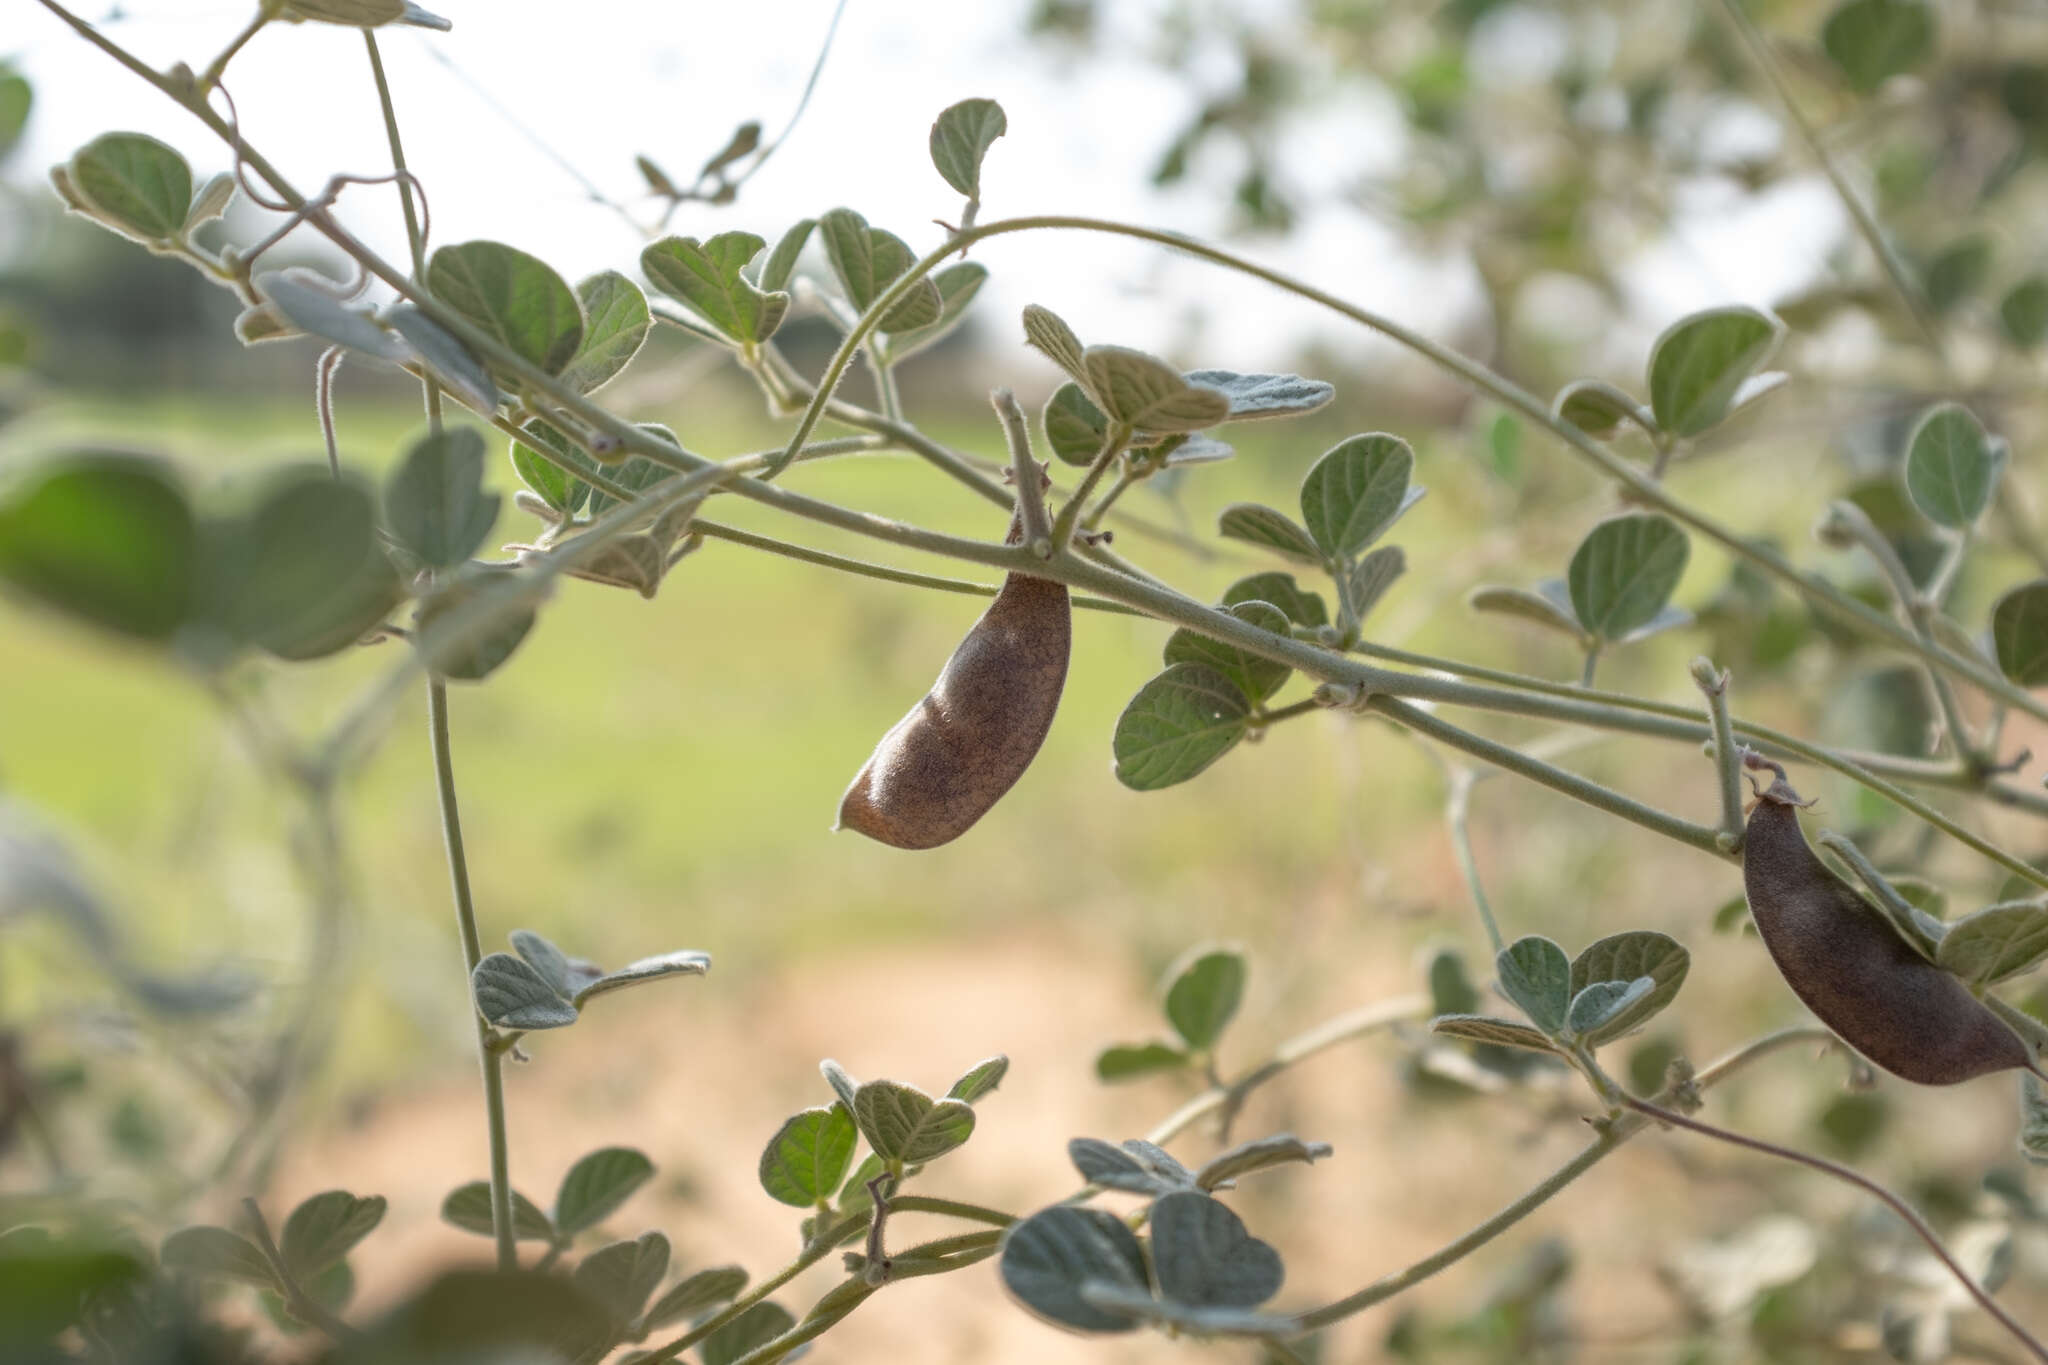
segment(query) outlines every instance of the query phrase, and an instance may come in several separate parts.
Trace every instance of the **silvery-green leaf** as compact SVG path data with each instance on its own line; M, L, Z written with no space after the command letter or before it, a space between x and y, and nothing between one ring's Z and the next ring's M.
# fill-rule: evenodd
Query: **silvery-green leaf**
M977 1064L961 1076L947 1092L947 1098L959 1100L970 1105L991 1093L999 1086L1009 1067L1009 1057L999 1054Z
M1302 589L1291 574L1279 571L1269 571L1240 579L1225 591L1220 605L1231 606L1248 601L1263 601L1278 607L1294 625L1312 628L1328 625L1330 620L1326 603L1318 593Z
M1381 546L1371 551L1350 568L1347 579L1348 596L1354 619L1362 621L1406 569L1405 554L1399 546Z
M819 1067L821 1073L850 1113L854 1113L854 1102L859 1085L840 1064L829 1058L820 1062Z
M199 227L222 217L237 188L234 175L224 172L215 175L194 195L183 224L183 231L188 236Z
M405 0L286 0L282 16L293 21L310 21L365 28L375 28L395 21L402 17L406 8Z
M1331 1155L1333 1150L1330 1144L1305 1142L1291 1134L1279 1134L1238 1144L1217 1155L1202 1165L1193 1177L1195 1185L1206 1192L1226 1187L1241 1176L1282 1164L1308 1164Z
M859 213L843 208L826 213L819 222L819 232L834 273L853 308L864 314L918 259L905 242L893 234L870 226ZM941 300L936 284L927 276L902 296L879 321L880 330L890 333L913 331L937 323L941 314Z
M565 1175L556 1197L553 1222L562 1237L569 1238L603 1221L653 1176L655 1167L641 1151L626 1147L610 1147L596 1150L579 1159Z
M1637 642L1669 630L1690 626L1696 620L1692 612L1683 608L1667 605L1641 625L1621 636L1615 643L1625 644Z
M1068 1143L1068 1155L1085 1182L1103 1187L1150 1197L1190 1188L1190 1180L1158 1171L1128 1151L1099 1139L1075 1138Z
M636 1239L611 1243L586 1255L576 1267L573 1278L577 1286L606 1309L621 1327L634 1321L650 1295L666 1274L671 1252L668 1238L659 1231L648 1231Z
M385 318L389 325L411 345L420 362L433 378L471 409L487 417L495 413L503 398L487 370L467 345L413 305L405 302L392 308Z
M651 315L644 295L636 285L619 272L607 270L583 280L576 289L588 321L580 346L559 378L579 393L592 393L615 377L638 352L651 327Z
M709 954L692 950L679 950L642 959L608 972L578 989L573 997L575 1006L579 1009L595 996L677 975L704 975L709 969L711 962Z
M929 149L933 163L947 183L970 200L979 200L981 164L989 146L1007 131L1006 116L1001 106L992 99L976 98L961 101L945 109L933 124L929 136Z
M1547 937L1532 935L1517 940L1496 956L1496 969L1503 992L1545 1033L1555 1037L1564 1030L1570 998L1571 966L1561 947Z
M1171 469L1194 465L1220 462L1231 458L1236 454L1235 447L1206 433L1194 433L1181 436L1166 453L1163 463Z
M1546 580L1533 591L1513 587L1493 585L1474 589L1467 598L1467 605L1476 611L1514 616L1537 623L1583 642L1590 639L1575 617L1563 580Z
M763 1188L776 1200L795 1207L808 1208L830 1200L846 1176L859 1135L853 1120L844 1105L809 1108L787 1120L770 1140L760 1158L758 1175Z
M743 344L768 340L782 324L791 300L787 292L764 290L746 279L742 269L765 246L764 240L753 233L730 231L713 236L701 244L695 237L666 237L642 250L641 268L660 290L690 307L726 337Z
M223 1277L269 1289L278 1288L275 1272L261 1251L249 1240L227 1229L209 1226L197 1226L179 1230L166 1238L160 1250L160 1259L165 1269Z
M975 1112L968 1104L949 1098L936 1101L913 1087L890 1081L875 1081L861 1084L855 1094L853 1114L873 1150L886 1160L914 1163L929 1162L965 1143L975 1128Z
M491 241L473 241L438 248L429 263L425 282L435 295L488 335L545 373L557 375L577 352L586 326L577 294L544 261L504 244Z
M299 1277L310 1277L340 1261L382 1221L388 1204L382 1196L359 1198L344 1190L332 1190L310 1197L299 1204L288 1217L279 1235L279 1250L287 1266Z
M1119 717L1112 743L1117 780L1137 791L1154 790L1188 780L1204 770L1243 738L1249 727L1250 705L1236 683L1204 664L1175 663L1142 687Z
M1170 636L1164 650L1164 662L1169 665L1184 662L1203 663L1233 680L1252 702L1264 702L1283 686L1292 672L1290 667L1184 627ZM1252 626L1286 638L1289 628L1288 618L1275 605L1254 601L1229 607L1230 614Z
M1603 640L1618 640L1649 623L1665 606L1682 577L1689 557L1689 543L1683 530L1670 518L1658 513L1635 513L1611 518L1594 527L1575 552L1567 574L1573 613L1589 633Z
M278 309L267 303L246 307L237 316L233 324L235 337L245 346L252 346L268 342L292 339L303 334L293 327Z
M463 1230L482 1236L492 1236L494 1232L491 1187L488 1181L475 1181L456 1188L444 1200L439 1213L443 1221ZM515 1190L511 1192L514 1240L553 1242L556 1238L556 1230L548 1215L522 1193Z
M1201 369L1186 373L1184 377L1190 384L1222 391L1230 403L1225 421L1231 422L1295 416L1315 411L1328 404L1334 396L1334 387L1327 383L1292 374L1242 373L1221 369Z
M1238 1009L1248 976L1248 965L1243 954L1235 949L1199 949L1191 950L1170 972L1164 1007L1169 1022L1191 1049L1206 1050L1213 1046Z
M1559 391L1551 406L1554 415L1592 436L1604 438L1614 433L1622 422L1633 420L1640 408L1632 396L1603 381L1587 379L1572 382Z
M1032 304L1023 309L1023 326L1027 342L1044 354L1077 382L1085 382L1084 347L1070 327L1057 315L1040 305Z
M1155 1199L1150 1215L1153 1267L1162 1296L1169 1301L1200 1307L1253 1308L1274 1296L1285 1278L1280 1256L1270 1245L1250 1235L1237 1215L1219 1200L1201 1192L1178 1192Z
M1107 416L1132 430L1165 433L1196 431L1222 422L1230 413L1229 399L1217 390L1190 385L1178 371L1146 353L1125 347L1100 345L1088 347L1081 356L1084 385Z
M2030 688L2048 684L2048 579L2038 579L2008 591L1998 600L1992 613L1991 632L1993 649L1999 668L2008 679Z
M1310 470L1301 487L1300 502L1304 525L1327 558L1338 560L1354 558L1372 545L1421 495L1422 489L1409 487L1414 455L1405 441L1387 433L1374 433L1348 438L1324 454Z
M779 240L762 268L758 281L758 288L769 293L786 291L802 252L817 226L816 219L805 218L790 227Z
M1164 1300L1102 1281L1090 1281L1082 1287L1082 1298L1088 1304L1109 1313L1124 1314L1143 1321L1156 1323L1197 1338L1286 1338L1300 1335L1304 1329L1300 1318L1232 1308L1202 1307Z
M522 929L513 931L508 937L517 955L526 961L558 994L567 997L573 992L570 983L570 960L555 944L536 932Z
M1474 1042L1554 1054L1559 1050L1546 1035L1524 1024L1494 1017L1472 1014L1440 1015L1430 1022L1433 1032Z
M1787 371L1766 371L1752 374L1739 385L1730 403L1729 412L1731 416L1746 410L1789 384L1791 377Z
M1777 323L1752 308L1734 306L1697 312L1671 325L1653 344L1649 369L1651 408L1660 429L1675 437L1693 437L1711 428L1725 418L1742 383L1761 365L1775 347L1781 334Z
M683 1278L659 1297L647 1310L640 1323L650 1330L735 1299L744 1290L749 1278L747 1271L736 1265L727 1265L698 1271Z
M1690 964L1689 952L1672 937L1655 931L1637 930L1607 936L1586 947L1571 963L1569 990L1574 997L1600 980L1629 982L1646 977L1652 980L1653 988L1584 1035L1584 1041L1597 1047L1635 1030L1671 1003L1684 983Z
M1082 1296L1083 1286L1098 1282L1137 1293L1149 1293L1149 1276L1143 1249L1125 1222L1104 1210L1056 1205L1013 1224L1003 1239L999 1270L1004 1286L1028 1311L1054 1325L1087 1332L1119 1332L1132 1330L1137 1323L1130 1316L1092 1306Z
M1572 1034L1581 1037L1612 1022L1624 1012L1648 996L1657 984L1652 978L1645 976L1629 981L1596 981L1573 994L1567 1013L1567 1026Z
M97 222L146 245L165 245L180 238L193 202L191 170L182 155L159 139L138 133L111 132L99 136L75 153L67 165L64 186L75 208L81 205Z
M1945 402L1931 407L1918 421L1909 439L1905 464L1905 486L1915 506L1930 521L1959 531L1973 526L1989 504L2006 460L2003 443L1994 443L1973 414L1959 403Z
M2036 899L1994 905L1951 923L1940 939L1936 954L1936 963L1974 987L1987 986L2027 971L2048 957L2048 903Z
M2031 1071L2020 1074L2021 1118L2018 1140L2019 1150L2025 1159L2035 1165L2048 1164L2048 1089Z
M1306 530L1277 509L1255 503L1234 503L1225 508L1219 518L1219 533L1226 537L1257 545L1298 561L1314 564L1324 563L1324 554L1317 542Z
M1057 388L1047 401L1042 414L1043 427L1050 447L1057 458L1070 465L1085 466L1091 465L1106 444L1109 422L1079 383L1068 381Z
M573 1025L578 1016L576 1008L553 989L542 975L522 959L507 953L491 953L481 960L472 975L472 987L478 1010L496 1027L533 1031Z

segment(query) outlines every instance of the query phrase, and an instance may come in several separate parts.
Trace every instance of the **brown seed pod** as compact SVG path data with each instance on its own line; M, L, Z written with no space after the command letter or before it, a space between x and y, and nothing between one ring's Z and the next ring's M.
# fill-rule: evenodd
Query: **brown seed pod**
M1776 764L1752 757L1749 765L1773 768L1777 778L1757 799L1747 823L1743 847L1744 888L1753 919L1777 967L1797 995L1827 1027L1874 1064L1909 1081L1926 1085L1951 1085L1989 1072L2017 1068L2035 1070L2027 1046L1955 977L1922 958L1860 894L1828 869L1807 843L1794 813L1803 803Z
M983 816L1023 775L1048 734L1064 687L1071 642L1071 608L1065 584L1012 571L992 603L956 649L927 695L883 737L842 798L836 828L849 828L899 849L935 848L957 838ZM1009 538L1015 544L1021 532L1014 521Z

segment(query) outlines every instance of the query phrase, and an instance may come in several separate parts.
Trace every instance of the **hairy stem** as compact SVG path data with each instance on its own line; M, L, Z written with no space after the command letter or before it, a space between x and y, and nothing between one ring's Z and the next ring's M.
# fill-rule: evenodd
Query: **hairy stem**
M1723 840L1731 852L1739 851L1746 829L1740 748L1735 739L1727 698L1730 674L1716 669L1711 661L1702 656L1694 659L1691 665L1691 675L1705 701L1709 717L1721 803Z

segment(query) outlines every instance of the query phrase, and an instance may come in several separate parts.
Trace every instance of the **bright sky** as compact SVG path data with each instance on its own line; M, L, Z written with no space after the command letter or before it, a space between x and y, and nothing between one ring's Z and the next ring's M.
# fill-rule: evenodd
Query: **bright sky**
M793 110L832 11L832 0L758 0L739 6L648 0L436 0L454 31L387 30L381 39L413 167L429 189L437 244L493 236L541 256L572 280L607 265L633 272L641 238L508 123L465 79L510 109L613 198L650 212L632 157L643 151L685 180L743 119L759 119L772 137ZM1198 52L1187 80L1137 58L1069 58L1023 37L1024 0L851 0L810 109L792 137L730 207L685 206L670 230L700 236L742 227L772 240L793 220L845 204L927 250L960 205L926 157L927 129L938 110L969 95L998 98L1011 124L985 163L983 219L1037 212L1083 212L1215 237L1226 197L1211 183L1162 194L1147 179L1160 150L1232 59L1226 46ZM1071 234L1026 234L977 248L995 275L976 308L998 324L1032 300L1060 311L1086 340L1180 348L1200 318L1199 351L1176 359L1242 369L1279 368L1310 338L1358 356L1367 345L1358 330L1239 278L1135 242ZM1592 325L1637 358L1660 325L1693 308L1741 300L1763 304L1811 271L1840 234L1842 217L1822 184L1800 181L1757 201L1700 189L1683 239L1651 245L1629 270L1640 315L1632 328ZM361 40L350 29L273 24L238 57L227 78L249 137L305 191L338 169L379 173L389 161ZM182 149L202 176L225 167L225 151L205 131L29 0L9 0L4 42L34 83L38 101L26 143L9 161L15 178L30 179L102 130L146 130ZM1338 206L1308 213L1293 238L1252 242L1246 253L1440 335L1478 298L1462 263L1418 259L1367 216ZM1401 154L1400 123L1392 109L1361 100L1330 109L1287 139L1289 178L1313 191ZM248 8L219 0L125 0L126 16L108 31L151 62L203 65L246 20ZM405 256L402 226L388 188L350 190L343 214L395 260ZM1530 80L1547 74L1530 16L1511 6L1479 37ZM1160 0L1125 0L1105 8L1132 38L1099 51L1143 51ZM1730 111L1730 136L1754 136L1760 120ZM1238 0L1269 13L1274 0Z

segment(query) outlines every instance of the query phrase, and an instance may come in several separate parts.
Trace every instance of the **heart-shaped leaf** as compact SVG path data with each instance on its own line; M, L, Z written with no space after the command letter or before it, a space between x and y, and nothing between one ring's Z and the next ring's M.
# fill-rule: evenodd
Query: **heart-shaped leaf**
M1586 1030L1579 1030L1585 1042L1597 1047L1632 1032L1670 1004L1684 983L1690 964L1689 951L1674 939L1657 931L1628 931L1599 939L1580 953L1571 965L1569 989L1574 998L1596 982L1607 981L1632 982L1639 978L1650 978L1652 989L1603 1022Z
M1184 1169L1160 1171L1128 1150L1095 1138L1074 1138L1068 1144L1069 1157L1084 1180L1094 1185L1150 1197L1192 1188L1192 1179Z
M744 1290L749 1278L747 1271L735 1264L705 1269L687 1276L668 1289L648 1308L641 1321L643 1327L650 1329L700 1313L707 1309L734 1299Z
M1612 517L1596 526L1579 546L1568 568L1568 583L1572 607L1577 620L1592 636L1613 642L1649 623L1664 607L1685 572L1690 545L1682 529L1669 518L1655 512Z
M1567 1013L1567 1027L1572 1034L1581 1038L1609 1023L1647 996L1657 985L1650 977L1639 977L1631 981L1596 981L1573 995Z
M1154 1202L1150 1216L1154 1270L1161 1293L1168 1300L1199 1307L1253 1308L1274 1296L1284 1280L1284 1266L1272 1246L1250 1235L1237 1215L1219 1200L1197 1191L1165 1195Z
M1940 939L1936 954L1937 964L1975 987L1987 986L2028 971L2048 957L2048 904L2037 899L1993 905L1954 922Z
M279 1238L279 1249L287 1266L300 1278L310 1277L340 1261L382 1221L388 1204L382 1196L359 1198L341 1189L315 1195L299 1204L288 1217Z
M180 482L163 462L141 456L83 453L61 457L35 469L0 507L0 582L49 606L98 627L143 640L165 642L188 620L193 606L200 555L198 527Z
M164 245L180 239L194 199L191 169L181 154L158 139L140 133L112 132L99 136L75 153L65 168L66 184L90 215L105 226L143 244Z
M1716 425L1727 415L1739 386L1768 358L1780 338L1777 324L1754 309L1738 306L1705 310L1677 321L1659 336L1652 349L1649 370L1651 408L1659 428L1674 437L1693 437Z
M1203 1051L1212 1047L1237 1012L1248 976L1248 965L1242 953L1232 949L1193 949L1171 972L1164 1004L1167 1019L1190 1048Z
M1234 606L1247 601L1262 601L1277 607L1296 626L1315 628L1329 625L1328 606L1319 594L1301 588L1290 573L1270 571L1240 579L1225 590L1220 605Z
M1113 1045L1102 1050L1096 1058L1095 1068L1098 1079L1108 1084L1184 1067L1192 1060L1188 1053L1163 1042Z
M1057 458L1065 463L1078 466L1090 466L1106 445L1109 421L1078 382L1068 381L1057 388L1048 400L1042 414L1043 427L1049 444Z
M574 1005L580 1010L593 997L621 989L675 976L698 976L708 972L711 961L709 954L693 950L679 950L642 959L606 973L581 985L572 997Z
M786 1333L795 1325L795 1318L789 1311L773 1301L764 1301L753 1305L706 1336L697 1347L702 1365L730 1365Z
M1221 369L1202 369L1189 372L1183 377L1192 385L1221 391L1230 404L1224 421L1233 422L1297 416L1315 411L1327 405L1334 398L1334 387L1324 381L1310 380L1296 374L1242 373Z
M249 1240L227 1229L210 1226L197 1226L179 1230L166 1238L160 1250L160 1260L165 1269L226 1278L272 1290L279 1288L275 1273L261 1251Z
M1239 647L1182 627L1170 636L1164 650L1164 662L1169 665L1183 662L1204 663L1233 681L1252 702L1263 702L1283 686L1293 670L1288 666L1250 653ZM1288 635L1289 619L1274 605L1257 601L1241 603L1228 609L1233 616L1262 630L1284 637Z
M1027 342L1044 354L1077 382L1085 382L1084 347L1072 329L1057 315L1040 305L1032 304L1023 309L1023 327Z
M491 953L482 959L472 974L472 987L478 1009L489 1023L497 1027L533 1031L567 1026L577 1021L577 1009L561 996L529 963L509 953Z
M566 998L572 996L577 986L572 983L572 976L577 974L571 958L551 941L536 932L522 929L513 931L508 937L517 955L534 968L553 990Z
M1006 1075L1009 1067L1009 1057L999 1054L977 1064L961 1076L947 1092L947 1097L972 1105L994 1091Z
M403 339L387 330L364 310L348 307L321 286L333 285L315 272L302 268L258 274L253 281L258 292L299 331L371 357L397 364L409 360L413 352Z
M1512 616L1538 624L1584 643L1590 643L1588 632L1580 625L1570 598L1569 590L1561 578L1540 581L1533 591L1508 586L1490 585L1474 589L1467 597L1467 605L1473 610L1492 614Z
M604 1220L652 1177L655 1169L652 1162L638 1150L625 1147L607 1147L592 1152L577 1161L565 1175L556 1197L553 1221L561 1237L570 1238Z
M1934 405L1919 419L1909 440L1905 465L1906 488L1916 508L1932 522L1954 529L1966 529L1976 522L1990 502L2005 461L2004 445L1991 439L1973 414L1959 404L1951 402Z
M875 1153L888 1161L927 1163L963 1144L971 1136L975 1126L975 1112L968 1104L950 1098L935 1100L913 1087L890 1081L873 1081L858 1086L851 1112Z
M1208 1160L1193 1176L1195 1185L1206 1192L1229 1186L1242 1176L1283 1164L1308 1164L1331 1155L1333 1150L1329 1143L1308 1143L1291 1134L1279 1134L1238 1144Z
M929 150L934 165L949 185L970 200L979 201L981 164L992 142L1007 132L1006 116L1001 106L993 99L975 98L961 101L943 110L932 126L929 137Z
M807 1208L830 1200L846 1176L859 1134L852 1118L843 1104L808 1109L787 1120L765 1147L759 1163L759 1181L770 1196L790 1206Z
M1388 433L1373 433L1351 437L1322 455L1303 481L1299 500L1304 522L1315 543L1330 560L1348 560L1368 549L1422 494L1422 489L1409 487L1414 455L1405 441Z
M1101 345L1088 347L1081 355L1084 386L1107 416L1131 430L1158 433L1191 432L1218 424L1229 416L1230 400L1218 390L1190 385L1180 372L1149 354L1126 347Z
M1871 94L1890 77L1910 70L1924 61L1934 49L1935 25L1933 10L1922 0L1848 0L1831 12L1821 29L1821 46L1857 93Z
M615 1324L622 1327L634 1321L650 1295L666 1274L672 1249L666 1236L658 1231L649 1231L636 1239L611 1243L587 1254L577 1266L573 1278L578 1288L609 1311Z
M725 336L744 345L767 341L781 325L791 301L787 292L764 290L746 279L741 269L764 247L764 240L755 234L735 231L721 233L701 243L694 237L667 237L642 250L641 268L659 289L692 309Z
M1213 763L1243 738L1249 728L1250 707L1241 689L1226 676L1203 664L1178 662L1145 684L1121 713L1112 739L1116 778L1126 786L1138 791L1155 790L1191 779Z
M916 261L915 253L896 235L870 226L860 214L845 208L829 211L819 222L820 235L835 274L851 305L864 314ZM908 332L938 323L943 305L936 285L926 276L902 296L879 321L880 330L890 333Z
M1054 1205L1014 1224L1004 1236L999 1267L1004 1286L1026 1310L1054 1325L1087 1332L1119 1332L1132 1330L1136 1324L1130 1316L1097 1308L1081 1297L1084 1285L1100 1283L1142 1294L1149 1293L1149 1279L1143 1249L1127 1225L1111 1213L1091 1208Z
M1496 968L1502 990L1544 1033L1555 1036L1564 1031L1571 994L1571 965L1562 948L1547 937L1532 935L1519 939L1496 956Z
M2048 579L2039 579L2013 589L2000 598L1993 611L1991 629L1994 653L2001 670L2008 679L2027 687L2037 687L2048 683Z
M579 393L592 393L615 377L636 356L651 327L651 314L641 289L620 272L607 270L583 280L576 289L587 320L581 344L559 378Z
M1432 1032L1473 1042L1554 1054L1559 1050L1547 1035L1524 1024L1491 1016L1460 1013L1439 1016L1431 1021Z
M455 1189L444 1199L440 1213L443 1221L463 1230L486 1237L494 1234L490 1184L486 1181L473 1181ZM511 1197L513 1212L513 1229L516 1240L553 1242L557 1237L554 1225L545 1212L520 1192L513 1190Z
M1559 391L1552 405L1553 415L1592 436L1604 438L1613 434L1623 422L1633 420L1640 407L1626 392L1602 381L1587 379L1572 382Z
M465 561L482 545L498 515L500 495L482 491L485 450L483 436L472 427L448 428L423 437L406 452L387 482L384 499L386 525L403 547L430 567L451 567Z
M1348 603L1354 620L1362 621L1406 569L1405 554L1399 546L1381 546L1369 552L1350 569L1345 580Z
M537 258L499 242L475 241L439 248L429 262L426 283L434 294L491 337L547 374L558 374L577 353L586 327L578 297L557 273Z
M1226 507L1220 515L1218 528L1220 535L1259 546L1289 558L1312 564L1324 562L1324 554L1318 542L1302 527L1277 509L1255 503L1235 503Z

